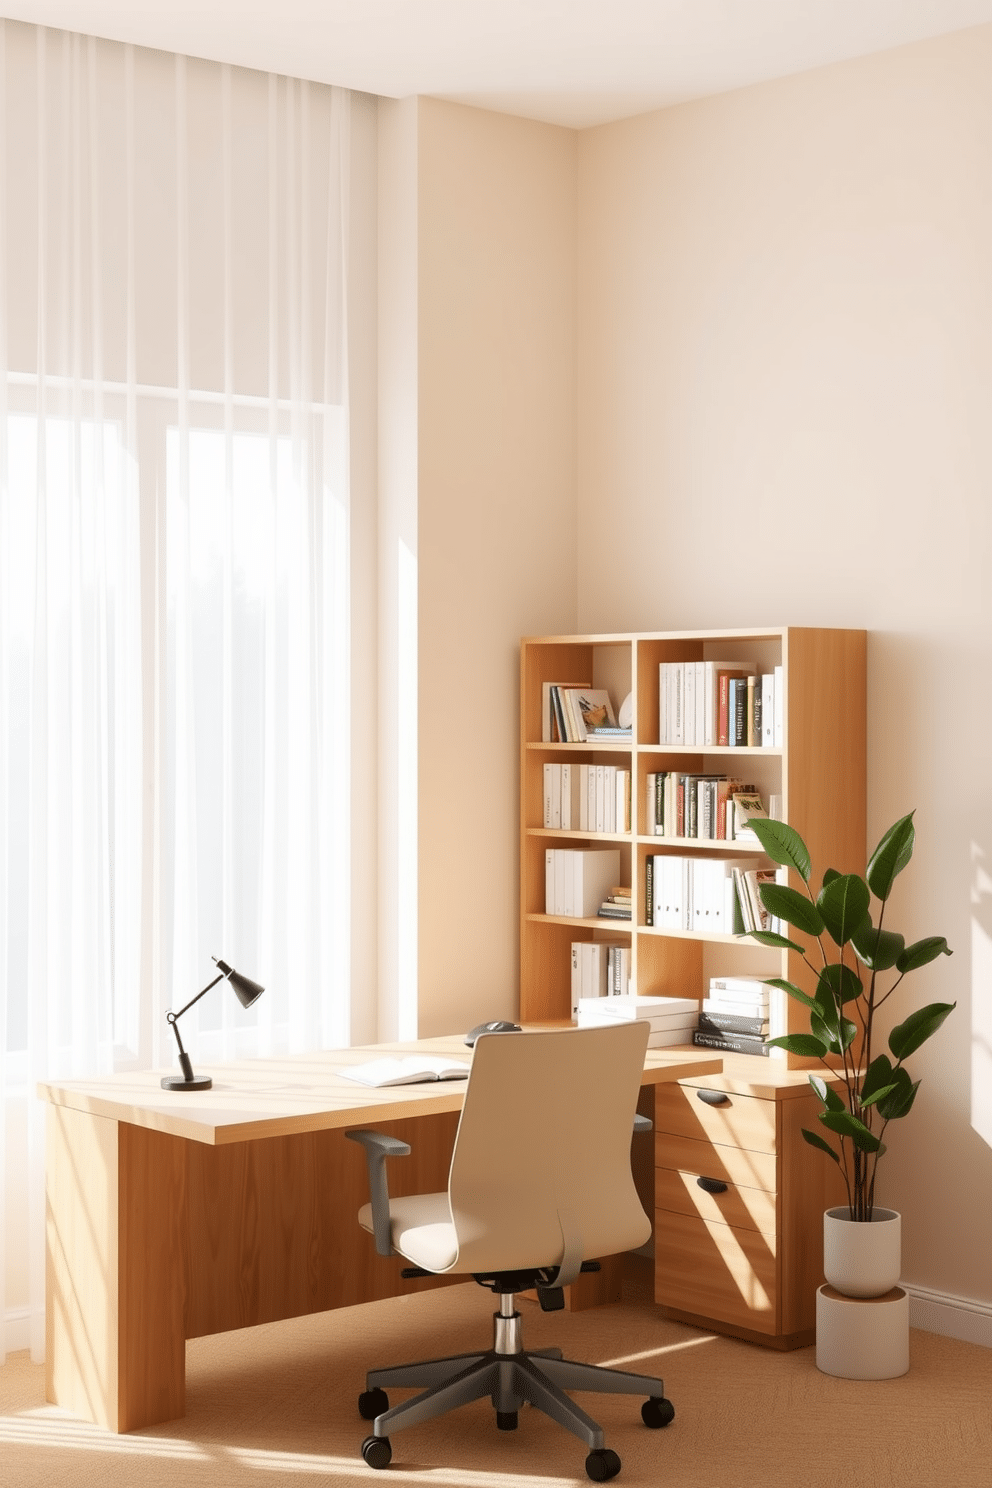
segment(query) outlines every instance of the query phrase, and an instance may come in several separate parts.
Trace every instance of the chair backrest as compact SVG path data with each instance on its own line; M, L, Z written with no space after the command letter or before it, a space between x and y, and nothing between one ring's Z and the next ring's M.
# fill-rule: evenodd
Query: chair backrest
M476 1044L449 1174L449 1198L459 1249L454 1271L483 1272L555 1265L578 1250L584 1259L619 1253L645 1243L651 1226L637 1195L631 1172L630 1147L649 1029L644 1022L621 1022L609 1027L543 1030L481 1036Z

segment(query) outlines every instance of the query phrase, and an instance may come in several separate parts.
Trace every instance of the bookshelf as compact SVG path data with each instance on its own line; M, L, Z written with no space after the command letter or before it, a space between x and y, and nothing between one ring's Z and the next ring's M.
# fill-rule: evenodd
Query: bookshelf
M819 869L829 865L840 871L863 871L865 846L865 631L786 627L782 628L526 638L521 645L520 1016L529 1021L564 1019L570 1016L570 947L573 940L600 939L630 944L633 988L641 995L702 996L710 975L782 976L808 988L809 980L798 955L769 950L737 936L659 929L646 923L645 882L647 857L672 853L690 857L760 857L753 844L654 836L646 833L646 779L651 772L742 773L764 794L781 796L783 817L802 834ZM781 666L784 696L781 746L684 746L659 743L659 664L714 659L754 662L762 673ZM543 826L543 764L565 761L610 764L632 771L632 831L611 834L553 830ZM631 885L634 917L629 925L545 914L545 852L550 847L618 847L623 882ZM633 705L632 737L621 742L553 743L541 740L542 686L546 682L585 684L608 689L616 709L629 692ZM784 998L782 1014L797 1030L802 1027L802 1008Z
M776 951L734 934L664 929L646 923L645 866L649 855L756 857L771 866L754 844L664 837L647 833L647 776L654 772L729 773L752 781L764 797L780 796L782 818L795 827L809 846L816 870L863 871L865 850L866 634L862 630L782 628L528 638L521 645L520 876L520 1014L522 1021L567 1021L571 1010L571 942L581 939L629 945L633 990L642 995L703 998L712 975L783 977L812 991L811 980L797 953ZM815 1293L822 1279L822 1210L843 1200L836 1171L825 1158L819 1162L801 1138L801 1127L813 1125L818 1105L809 1088L805 1061L724 1054L722 1075L678 1081L653 1098L654 1166L639 1173L639 1192L654 1218L655 1298L668 1316L783 1350L808 1345L815 1337ZM661 663L714 660L752 662L761 674L782 667L782 742L751 747L662 745L659 735ZM632 829L607 835L544 827L544 764L567 761L615 765L632 772ZM630 923L546 914L544 857L549 846L618 848L622 883L631 885L633 911ZM565 744L542 741L542 686L550 682L607 688L616 709L630 693L634 720L630 740ZM805 1028L802 1006L773 991L780 998L778 1021L793 1032Z

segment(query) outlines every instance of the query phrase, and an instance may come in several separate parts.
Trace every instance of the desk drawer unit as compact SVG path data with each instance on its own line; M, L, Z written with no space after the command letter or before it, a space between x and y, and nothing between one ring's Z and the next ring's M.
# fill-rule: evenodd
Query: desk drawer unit
M726 1060L724 1075L657 1087L655 1114L655 1297L669 1316L781 1348L800 1347L814 1340L816 1289L822 1279L822 1210L837 1201L833 1165L803 1142L800 1127L813 1125L818 1107L804 1072L774 1069L748 1080L753 1059Z

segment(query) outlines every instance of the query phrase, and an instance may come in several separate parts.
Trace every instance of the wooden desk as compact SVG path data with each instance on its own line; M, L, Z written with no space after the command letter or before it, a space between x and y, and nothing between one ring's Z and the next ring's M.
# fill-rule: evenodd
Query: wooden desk
M426 1049L453 1057L471 1057L460 1036L200 1067L214 1079L213 1089L186 1095L160 1089L160 1071L39 1086L47 1102L47 1399L114 1431L134 1430L181 1416L185 1410L185 1339L447 1284L446 1277L402 1282L396 1261L378 1256L356 1217L367 1196L364 1153L343 1135L344 1129L373 1125L412 1143L412 1155L390 1166L390 1189L397 1194L444 1189L464 1084L448 1081L370 1091L336 1072L378 1054ZM720 1070L720 1057L651 1049L645 1067L645 1085Z

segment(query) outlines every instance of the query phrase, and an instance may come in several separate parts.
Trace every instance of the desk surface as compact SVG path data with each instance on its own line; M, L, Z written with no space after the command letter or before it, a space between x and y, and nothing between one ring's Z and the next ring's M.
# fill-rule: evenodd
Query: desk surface
M378 1056L423 1052L470 1060L471 1052L458 1034L439 1038L195 1066L197 1073L210 1075L214 1082L211 1089L187 1094L160 1088L161 1071L130 1072L98 1079L39 1084L37 1093L50 1103L212 1145L358 1125L363 1123L457 1111L461 1106L465 1082L458 1080L370 1089L341 1076L340 1069ZM722 1056L663 1048L647 1050L643 1083L647 1084L721 1072Z

